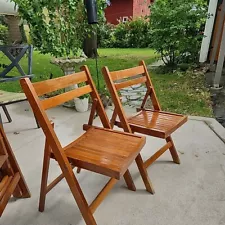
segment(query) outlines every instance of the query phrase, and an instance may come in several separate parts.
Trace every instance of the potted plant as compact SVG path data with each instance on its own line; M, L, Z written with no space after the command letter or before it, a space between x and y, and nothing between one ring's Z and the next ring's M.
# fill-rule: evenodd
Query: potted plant
M76 110L79 112L84 112L88 111L89 101L89 95L86 94L80 97L75 99L74 101Z

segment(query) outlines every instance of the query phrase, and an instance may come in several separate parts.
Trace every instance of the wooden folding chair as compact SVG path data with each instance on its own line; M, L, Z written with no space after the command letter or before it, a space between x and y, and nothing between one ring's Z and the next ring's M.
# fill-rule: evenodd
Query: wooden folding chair
M135 160L144 181L147 191L152 192L151 184L146 171L141 157L140 152L145 143L145 137L122 132L113 131L105 112L101 101L88 69L85 65L81 72L61 77L32 84L29 79L21 79L21 85L24 91L38 121L43 130L46 137L46 141L44 155L42 179L40 196L39 211L44 211L46 194L58 183L64 178L67 182L84 219L87 225L92 225L96 224L93 214L96 209L119 179L123 176L129 189L135 191L135 187L128 169L129 165ZM54 131L53 125L48 118L45 110L61 104L67 101L83 95L89 93L93 102L90 118L87 126L85 126L86 132L77 139L65 147L62 147ZM105 175L110 177L109 181L95 199L89 206L84 196L77 180L73 172L73 167L77 167ZM50 158L54 158L58 163L63 173L47 186L47 181ZM86 85L78 88L50 98L42 100L37 97L50 92L65 88L72 85L83 83L85 81ZM94 118L95 110L98 114L104 127L102 128L91 126Z
M187 116L166 112L162 111L159 103L157 99L155 91L146 67L144 61L141 61L139 66L133 68L117 71L110 72L108 68L104 67L102 70L105 80L113 101L115 107L111 121L111 126L116 125L124 129L124 131L132 133L136 132L164 139L166 140L166 144L161 148L144 163L146 169L149 166L158 158L168 149L169 149L173 159L174 163L180 164L180 160L171 137L171 134L187 121ZM147 91L144 98L140 108L137 111L139 112L135 115L127 118L123 109L118 92L118 91L122 89L137 84L145 84L147 88ZM144 107L149 96L153 105L153 109L147 109ZM119 121L116 120L117 116L119 117Z
M12 150L1 125L0 126L0 216L2 216L4 210L12 194L14 197L21 198L28 198L31 196L28 188L20 169Z

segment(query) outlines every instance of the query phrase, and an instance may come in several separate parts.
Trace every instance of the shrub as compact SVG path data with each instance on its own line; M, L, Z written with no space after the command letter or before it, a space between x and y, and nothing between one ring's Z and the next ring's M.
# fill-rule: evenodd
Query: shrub
M1 44L6 44L8 39L8 27L4 25L0 24L0 44L3 45Z
M102 47L128 48L142 48L149 47L150 39L150 29L149 22L143 18L136 18L138 19L131 20L124 23L120 22L119 24L115 26L107 24L104 25L99 28L99 46Z
M98 46L105 48L113 47L112 46L112 41L113 37L112 39L114 29L114 25L107 23L103 23L98 26L97 38L98 36Z
M152 47L155 48L158 53L160 53L163 60L166 65L173 68L182 63L193 63L197 62L201 43L203 36L202 30L207 16L207 5L206 1L202 0L156 0L154 4L151 5L151 10L150 21L151 31Z

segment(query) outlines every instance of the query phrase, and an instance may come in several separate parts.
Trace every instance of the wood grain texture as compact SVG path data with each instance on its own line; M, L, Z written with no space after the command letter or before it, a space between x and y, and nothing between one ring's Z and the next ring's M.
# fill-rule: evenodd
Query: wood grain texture
M87 94L91 92L92 90L89 84L85 86L81 87L64 93L41 101L42 105L45 110L51 108L52 108L61 104L65 102L81 96L85 94Z
M41 96L48 93L68 87L72 85L87 81L87 77L86 73L84 71L69 75L53 79L51 79L34 83L33 82L33 86L37 95L40 96Z
M0 216L1 216L10 198L16 187L17 186L20 179L20 175L17 171L13 177L12 176L8 178L6 185L6 187L4 191L2 189L2 193L0 193Z
M30 193L28 189L18 164L4 132L4 131L1 125L0 128L0 165L1 175L0 180L1 178L0 187L0 217L1 217L6 206L9 200L12 195L15 197L19 198L24 197L30 197Z
M111 72L111 77L113 81L123 79L130 77L136 76L144 73L145 72L143 67L142 66L139 66L135 67L127 69L116 71Z
M142 110L135 115L128 118L128 121L131 127L134 132L139 132L141 128L142 130L143 128L143 133L146 134L157 137L164 138L168 137L170 135L177 129L187 121L187 117L182 115L174 114L170 114L158 111L148 110Z
M73 164L81 168L86 169L108 176L113 177L119 180L124 174L129 166L135 159L145 143L145 139L144 137L124 135L124 133L114 132L110 130L106 130L98 128L91 128L83 135L75 141L69 145L65 147L65 154ZM129 148L127 147L129 142Z
M145 169L149 166L162 155L165 151L169 149L174 162L176 163L180 163L179 157L176 150L172 139L171 134L183 125L187 120L187 116L162 111L154 89L154 87L144 61L139 62L139 67L130 68L125 70L115 71L110 72L107 67L103 67L102 71L104 76L105 81L112 98L115 107L111 121L111 126L116 125L123 129L124 131L132 133L136 132L139 133L156 137L165 139L167 143L148 159L145 163L143 168L141 158L137 158L136 162L140 164L138 166L147 190L153 190L153 189L148 181L147 171ZM140 85L144 81L147 90L140 108L137 109L138 113L130 117L126 117L126 116L117 91L122 88L133 85L134 80L138 81L139 81ZM153 109L145 109L145 105L148 98L152 101ZM127 81L124 81L120 83L115 82L115 80L130 77L135 79ZM140 71L142 71L142 78L135 78L134 77L140 74ZM116 120L117 114L118 116L118 120ZM139 82L135 82L136 85Z
M146 77L141 77L137 78L128 80L118 83L115 84L116 90L119 90L123 88L138 84L141 84L146 82Z
M46 194L64 178L65 178L76 202L87 225L95 225L96 222L93 216L93 212L106 196L115 183L123 176L129 189L136 190L131 176L128 169L129 166L135 159L140 152L145 143L145 137L128 133L113 131L97 91L87 67L85 65L80 69L84 72L77 74L80 76L79 83L85 77L86 86L57 96L43 101L39 99L38 95L50 90L55 90L62 87L54 79L50 81L46 81L38 85L33 85L29 79L21 79L21 85L24 91L36 117L43 130L46 137L45 153L43 163L43 169L41 189L39 210L42 211L44 210ZM76 96L87 93L87 90L90 94L93 104L88 125L84 126L87 131L77 139L63 148L44 109L55 106L69 100L69 97L73 98ZM96 198L91 207L87 203L80 186L73 172L74 166L108 176L111 178L110 180ZM54 181L47 185L47 181L49 166L49 162L50 158L54 158L58 163L62 171L61 175L57 177ZM95 111L99 116L104 128L100 128L92 126ZM59 78L64 86L67 82L67 76ZM85 72L85 76L81 75ZM42 84L44 88L42 90ZM35 87L38 92L35 91Z

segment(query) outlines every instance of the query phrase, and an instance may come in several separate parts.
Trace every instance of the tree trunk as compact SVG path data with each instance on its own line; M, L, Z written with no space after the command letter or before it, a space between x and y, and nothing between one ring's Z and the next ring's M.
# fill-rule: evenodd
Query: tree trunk
M96 33L92 32L92 33L88 35L84 41L83 46L83 50L85 54L88 58L95 58L97 54L97 37Z

